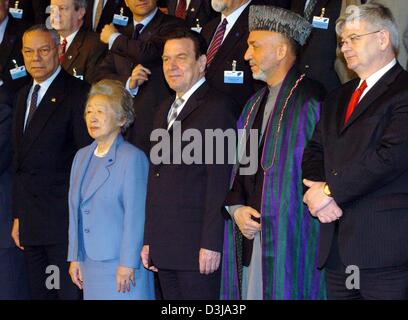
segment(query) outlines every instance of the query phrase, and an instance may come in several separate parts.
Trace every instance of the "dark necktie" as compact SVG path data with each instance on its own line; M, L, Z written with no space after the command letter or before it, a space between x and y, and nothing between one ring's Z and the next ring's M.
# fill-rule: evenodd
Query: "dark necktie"
M65 54L66 52L66 48L67 42L66 38L63 38L63 41L61 43L61 54L59 58L61 65L64 61Z
M141 30L143 29L144 25L140 23L138 24L136 24L132 39L135 40L137 40L139 36Z
M361 84L354 92L350 100L348 105L344 122L345 125L354 111L359 102L360 98L367 86L365 79Z
M37 105L38 93L41 87L39 84L36 84L32 93L30 102L29 111L26 123L25 128L27 128L29 124L32 119L37 108Z
M220 25L218 26L213 38L207 51L207 67L209 66L214 58L220 47L223 39L228 22L226 18L224 18L224 19Z
M186 0L179 0L176 8L175 15L177 17L183 19L185 19L186 15L186 8L187 10Z
M317 0L310 0L304 11L304 16L306 20L310 20L310 19L312 16L313 11L317 2Z

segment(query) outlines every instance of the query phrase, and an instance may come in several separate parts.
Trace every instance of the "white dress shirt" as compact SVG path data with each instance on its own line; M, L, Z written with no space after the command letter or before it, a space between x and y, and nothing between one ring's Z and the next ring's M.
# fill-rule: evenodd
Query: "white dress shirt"
M4 38L4 36L7 25L9 18L7 15L6 17L0 24L0 44L1 44Z
M31 98L35 85L39 84L41 87L38 93L37 104L37 108L47 91L49 87L53 81L57 76L61 70L61 66L58 66L58 67L54 73L47 79L41 83L38 83L38 82L34 80L26 101L26 108L24 124L24 129L25 129L30 107Z
M366 79L367 88L366 88L361 96L359 102L367 93L390 69L396 65L397 61L395 58L392 61L382 68L374 73ZM359 87L363 81L364 80L360 80Z
M226 28L222 42L223 41L224 41L228 34L231 30L238 19L244 10L248 7L251 2L251 0L249 0L234 11L230 14L231 15L225 16L223 13L221 16L221 20L220 25L224 19L225 18L226 18L228 23L226 26Z
M66 48L65 47L65 52L67 52L69 47L72 43L79 30L78 28L76 31L72 33L64 39L68 40L67 41ZM65 37L60 36L60 43L62 43L62 42L64 38Z
M197 81L189 90L180 97L177 96L175 100L179 98L183 99L183 104L177 108L178 112L177 111L177 116L179 115L189 99L194 92L206 81L205 77L203 77ZM171 127L176 119L176 117L173 121L168 124L168 129ZM167 118L169 117L171 112L172 112L172 108L171 107L168 113Z

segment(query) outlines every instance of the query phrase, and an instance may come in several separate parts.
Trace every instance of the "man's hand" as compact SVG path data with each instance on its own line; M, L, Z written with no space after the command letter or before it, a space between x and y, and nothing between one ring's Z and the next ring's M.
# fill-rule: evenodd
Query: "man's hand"
M261 224L253 220L251 217L260 218L261 214L254 209L248 206L242 206L237 209L233 212L233 216L235 221L243 235L250 240L254 238L255 234L261 230Z
M208 275L216 271L219 267L221 258L221 254L220 252L212 251L207 249L201 248L199 252L199 265L200 273Z
M108 44L110 36L113 34L118 32L118 31L115 26L114 26L112 22L111 24L106 24L103 28L100 35L100 39L102 43Z
M151 71L140 64L138 64L133 70L130 78L129 85L130 89L134 89L139 86L141 86L144 82L148 80L148 76L151 75Z
M318 218L321 223L330 223L337 220L341 217L343 213L341 208L337 205L333 198L331 202L322 209L317 212L314 216Z
M318 211L322 209L330 203L334 199L326 195L323 190L324 188L325 182L315 181L311 181L303 178L303 182L309 189L304 195L303 199L304 203L308 206L309 210L314 217Z
M82 290L83 288L83 279L82 274L80 268L80 263L77 261L72 261L70 264L69 269L69 273L72 281L78 288Z
M24 248L25 247L21 246L19 236L19 219L14 219L12 229L11 236L13 239L16 245L19 249L24 250Z
M130 284L131 282L134 287L135 285L135 272L133 268L126 267L122 266L119 265L117 269L116 276L116 281L117 291L123 293L130 292Z
M141 257L143 265L145 268L154 272L158 272L158 269L154 266L149 266L149 245L145 245L142 247L141 256Z

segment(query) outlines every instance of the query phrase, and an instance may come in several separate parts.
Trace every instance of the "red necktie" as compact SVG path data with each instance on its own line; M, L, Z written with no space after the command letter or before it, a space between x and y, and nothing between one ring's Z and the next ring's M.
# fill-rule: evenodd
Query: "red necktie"
M218 26L216 31L211 42L207 51L207 67L208 67L214 58L218 50L221 45L225 32L227 23L228 23L227 19L224 18L224 19L220 25Z
M64 58L66 50L67 41L66 38L63 38L63 42L62 40L61 45L62 52L59 58L61 65L64 61Z
M186 15L186 0L179 0L176 8L175 15L177 17L183 19L185 19Z
M361 84L354 92L350 100L348 105L344 122L345 125L354 111L359 102L360 98L364 91L367 87L367 84L365 80L361 83Z

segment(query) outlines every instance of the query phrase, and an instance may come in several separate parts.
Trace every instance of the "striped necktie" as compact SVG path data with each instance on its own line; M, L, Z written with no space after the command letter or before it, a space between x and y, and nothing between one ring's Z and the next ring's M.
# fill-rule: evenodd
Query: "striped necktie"
M306 7L304 11L304 15L305 19L309 21L312 16L312 14L317 2L317 0L310 0Z
M226 18L224 18L224 19L220 25L218 26L216 31L207 51L207 67L209 66L214 58L220 47L223 39L228 22Z
M179 107L184 103L184 100L180 98L178 98L173 102L168 118L168 125L167 130L169 130L173 123L176 119L178 115L179 111Z

